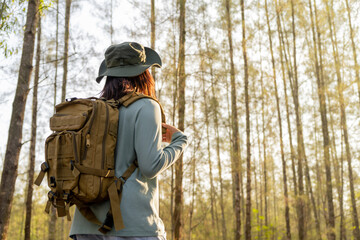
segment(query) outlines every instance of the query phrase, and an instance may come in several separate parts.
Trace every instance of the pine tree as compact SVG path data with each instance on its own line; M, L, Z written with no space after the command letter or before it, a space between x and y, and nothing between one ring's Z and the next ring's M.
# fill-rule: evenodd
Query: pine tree
M244 0L240 0L241 9L242 31L242 45L244 65L244 87L245 95L246 117L246 148L247 152L246 163L247 167L246 198L246 212L245 233L245 239L250 240L251 238L251 154L250 131L250 116L249 101L250 103L249 96L248 65L246 42L245 21L245 13Z
M186 84L185 65L185 6L186 0L179 0L180 13L179 22L180 27L179 46L179 54L178 71L179 75L178 100L179 104L178 111L178 126L181 131L184 131L185 117L185 88ZM175 197L174 220L174 239L178 240L182 239L182 230L183 198L182 186L183 174L183 156L181 156L175 164Z
M239 165L240 165L239 135L237 107L237 100L235 82L235 70L233 56L233 51L232 28L232 21L230 11L231 4L230 0L226 0L225 3L226 14L227 34L228 42L229 46L230 68L231 90L231 128L232 132L231 143L231 162L233 185L233 207L235 215L235 220L234 239L239 240L241 235L241 229L240 206L240 177L239 173L240 169Z
M37 118L38 94L38 88L40 67L41 47L41 15L39 18L37 29L37 41L36 60L34 82L33 90L32 109L31 135L30 147L28 176L28 180L26 202L26 210L25 231L25 235L24 240L30 240L31 232L32 203L33 191L34 176L35 156L36 148L35 150L36 144Z
M269 15L268 11L267 0L265 0L266 19L267 19L268 34L270 47L271 58L273 73L273 80L277 110L279 129L280 146L282 163L283 175L283 181L285 205L285 210L286 232L286 239L291 239L290 218L290 212L288 198L287 176L286 169L286 165L283 140L282 123L280 104L280 100L279 100L277 84L276 77L276 65L273 50L272 38L271 31Z
M17 85L16 91L13 103L13 108L11 117L7 144L5 156L4 166L1 179L0 192L0 239L7 239L7 234L11 209L11 204L13 199L17 175L19 156L22 144L22 132L24 116L25 106L29 89L29 84L33 67L32 62L34 53L35 37L38 18L39 0L29 0L27 13L22 52Z

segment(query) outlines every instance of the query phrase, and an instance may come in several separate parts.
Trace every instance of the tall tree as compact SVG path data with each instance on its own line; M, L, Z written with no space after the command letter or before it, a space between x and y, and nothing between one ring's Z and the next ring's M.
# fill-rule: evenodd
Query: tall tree
M216 154L217 160L218 174L220 186L220 205L221 213L222 239L225 240L227 239L227 230L225 218L224 193L224 187L222 173L222 166L220 152L220 144L219 121L219 112L218 107L219 103L216 97L216 92L215 79L213 65L213 59L209 49L210 49L210 44L208 34L204 27L206 47L206 54L209 60L209 66L211 82L211 89L212 97L210 103L211 103L211 107L213 114L214 128L215 134ZM204 91L204 97L206 94Z
M263 70L262 66L260 67L261 71L260 78L261 99L261 106L262 126L262 134L263 140L262 138L263 158L263 181L264 187L263 191L264 199L264 223L267 228L269 224L268 218L269 220L268 207L268 178L268 174L267 153L266 135L265 110L265 101L266 91L264 85L263 75ZM262 64L262 58L260 61L260 65L263 65Z
M230 10L231 3L230 0L225 0L226 19L227 29L227 35L229 48L230 66L231 93L231 126L232 130L231 145L231 166L232 170L233 190L233 207L235 215L235 220L234 239L239 240L241 235L241 229L240 206L240 177L239 173L240 169L239 165L240 165L239 135L237 107L236 85L235 80L235 70L233 56L233 51L232 28L232 22Z
M355 194L354 182L353 178L352 159L351 155L349 139L346 113L345 102L343 94L344 88L344 84L341 77L340 68L339 55L337 49L337 44L335 40L336 32L332 30L335 26L332 25L331 21L328 20L333 53L334 62L338 86L337 86L339 105L340 107L341 125L344 136L345 149L346 153L346 157L348 164L348 171L350 191L352 212L353 220L353 231L354 239L360 240L360 235L359 224ZM327 12L330 13L328 2L326 2Z
M4 163L2 174L0 189L0 239L7 239L7 234L11 210L12 203L17 175L19 156L22 144L22 132L24 116L25 106L29 89L29 84L33 67L32 63L33 59L36 29L38 18L39 0L29 0L23 43L22 54L20 64L17 86L13 104L13 108L11 117Z
M185 119L185 88L186 84L185 65L185 8L186 0L180 0L179 3L180 12L179 21L180 30L179 39L179 49L178 72L179 77L178 98L178 126L181 131L185 130L184 129ZM175 197L174 220L174 240L180 240L182 237L182 224L183 202L182 182L183 176L183 155L178 160L175 165Z
M331 110L329 111L330 119L330 124L332 135L331 148L333 159L334 170L335 176L338 195L339 204L340 212L340 221L339 228L340 240L346 239L346 236L344 220L344 211L343 190L343 185L342 181L343 181L342 173L343 169L342 166L343 160L342 151L341 154L341 165L339 162L336 146L335 137L334 122ZM336 32L335 26L332 23L333 20L331 15L332 9L330 9L328 2L326 2L326 8L328 23L330 30L331 37L333 49L334 60L338 52L336 44L337 40L336 38L336 34L332 34L333 30L332 31L332 26L334 26L334 32ZM329 98L328 99L329 110L331 109L331 105ZM342 143L341 147L344 145ZM341 138L341 142L343 142L342 140Z
M196 153L199 146L200 141L199 140L197 144L193 144L193 148L191 162L191 178L190 176L191 182L191 196L189 214L189 224L188 239L191 240L192 238L193 223L193 219L195 204L196 186L197 182L196 175ZM196 126L195 114L196 110L195 101L196 92L194 90L194 93L192 101L192 120L194 135L198 135L198 132Z
M209 169L210 191L210 207L212 227L211 232L213 235L215 232L218 237L217 225L218 227L217 215L216 206L215 189L214 184L213 169L213 165L211 155L211 143L210 134L209 105L208 97L206 89L205 68L205 59L206 55L201 46L201 38L200 33L196 30L196 35L198 43L198 47L200 56L200 77L202 88L202 95L204 102L203 101L204 108L205 126L206 130L207 152L207 161ZM194 116L194 123L196 121ZM196 92L196 89L193 90ZM193 108L195 108L195 104Z
M34 82L33 90L32 109L31 133L29 161L28 174L28 180L26 200L26 209L25 230L25 240L30 240L32 209L33 186L34 180L34 173L36 142L37 120L38 91L39 75L40 66L41 48L41 16L39 16L39 20L37 30L37 43L36 58Z
M262 126L263 140L261 144L258 117L256 117L256 127L258 143L258 153L259 179L260 187L259 185L260 195L258 198L256 193L255 195L257 200L258 205L258 199L260 199L259 207L257 209L259 210L258 217L260 231L259 229L258 234L258 239L262 239L263 233L263 226L264 214L265 216L265 225L267 225L267 210L263 214L263 196L264 194L265 205L264 209L267 209L267 196L266 197L267 189L267 181L265 177L266 175L265 165L266 161L266 155L265 132L265 115L263 110L264 108L264 95L265 97L263 86L263 66L262 61L263 63L262 56L262 37L259 33L259 53L260 73L261 95L260 93L261 99L261 108ZM261 17L259 13L258 28L261 29L260 20ZM261 149L263 149L263 164L260 163L262 158L261 153ZM254 98L257 99L256 91L254 91ZM262 170L261 166L263 166L263 177L261 174ZM255 172L255 180L256 178L256 169ZM263 189L263 181L264 183L264 192ZM256 90L255 86L252 88ZM252 82L255 85L255 81ZM257 103L255 100L255 105ZM257 188L255 184L255 189ZM264 179L264 181L261 180ZM256 180L255 183L256 185Z
M172 16L171 20L172 30L171 48L172 50L171 54L172 64L172 80L173 78L172 85L172 124L175 125L175 120L177 104L178 94L178 75L176 67L177 63L177 49L175 29L176 29L176 18ZM170 189L171 187L170 202L171 224L171 240L175 239L174 238L175 227L174 208L174 194L175 190L174 185L174 165L172 165L171 168L171 184ZM173 5L172 7L175 9L176 3L177 0L173 0L175 1L172 1Z
M66 93L67 79L68 67L68 51L69 47L70 23L70 13L72 0L66 0L65 13L65 27L64 42L63 65L63 70L62 89L61 102L63 102L65 101Z
M318 90L318 95L322 127L323 139L324 159L326 175L326 193L328 204L327 208L328 212L327 221L327 235L328 239L335 239L336 237L334 230L335 228L335 221L333 201L331 172L330 155L329 149L330 147L329 133L328 129L327 112L324 78L322 72L322 60L320 32L318 25L317 17L315 16L317 35L317 39L316 39L312 8L311 0L309 2L310 14L314 46L312 48L314 51L315 67L316 79ZM318 225L318 234L321 232ZM316 14L316 6L314 4L315 10ZM319 57L320 62L318 61L318 54ZM319 55L318 53L317 48L319 49ZM320 223L316 223L317 225Z
M303 132L300 112L299 95L298 86L299 88L298 79L297 67L296 44L296 40L295 17L295 6L294 0L291 0L291 11L292 25L293 47L293 55L294 81L291 87L292 91L293 99L295 110L296 118L297 140L298 162L298 182L299 194L297 198L297 203L298 225L298 232L299 240L304 240L306 235L305 228L305 211L303 178L303 169L304 151L305 151L304 147Z
M291 126L290 116L290 112L288 100L287 89L287 84L286 80L285 67L284 65L286 65L287 72L288 74L289 82L291 82L292 76L292 69L289 65L289 61L287 56L285 43L283 34L281 21L280 14L280 10L281 8L277 1L278 0L275 0L276 10L277 26L279 43L280 51L279 49L280 55L280 57L282 74L285 102L286 112L287 126L289 138L290 153L291 159L291 163L293 176L294 192L296 197L297 195L297 181L295 165L295 151L293 146ZM285 62L284 64L284 60L285 58Z
M273 82L274 86L276 103L278 119L279 131L280 145L281 155L283 174L283 179L285 210L286 232L286 239L291 240L290 218L290 213L288 197L287 175L286 170L286 165L283 140L282 123L280 104L280 100L279 100L277 84L276 77L276 65L273 50L272 38L269 15L268 10L267 0L265 0L265 7L267 23L270 48L271 58L273 73Z
M311 5L311 1L309 1L310 16L311 22L311 26L313 34L313 44L315 45L310 45L309 41L309 55L311 59L314 59L314 64L315 74L317 85L317 97L319 100L320 106L319 110L315 109L314 105L314 117L316 120L317 112L319 111L321 115L323 108L323 106L321 102L322 98L320 97L325 97L324 92L320 93L320 88L323 92L322 86L320 83L320 67L318 61L318 57L317 48L318 48L316 40L316 36L314 30L315 30L313 17L313 13ZM315 226L317 234L317 239L321 240L322 239L320 231L320 227L319 214L316 203L320 206L320 198L319 196L317 203L314 197L312 189L312 184L310 178L310 172L307 160L308 159L304 158L305 177L306 183L307 197L310 195L311 202L312 204L315 222ZM322 176L317 170L319 169L318 158L318 150L317 125L315 122L314 131L315 156L316 164L316 177L318 181L318 191L321 195L322 191L322 186L321 182ZM312 87L312 92L313 100L316 101L316 94L314 93L315 89Z
M247 153L246 158L247 171L246 192L246 210L245 231L245 239L251 240L251 170L251 147L250 140L251 142L250 135L250 122L249 95L248 70L246 40L245 13L244 0L240 0L241 10L242 34L242 48L243 52L244 70L244 86L245 96L246 118L246 149Z

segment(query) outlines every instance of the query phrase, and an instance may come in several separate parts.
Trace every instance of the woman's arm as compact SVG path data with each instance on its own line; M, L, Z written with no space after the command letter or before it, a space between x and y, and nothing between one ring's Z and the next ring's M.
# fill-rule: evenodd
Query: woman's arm
M181 155L187 145L187 136L176 128L166 124L164 126L167 130L164 140L171 143L167 147L163 148L161 146L163 136L162 133L161 114L159 105L155 101L148 99L144 99L145 104L140 109L136 118L135 127L135 142L134 144L140 171L146 178L153 178L155 177L174 163Z

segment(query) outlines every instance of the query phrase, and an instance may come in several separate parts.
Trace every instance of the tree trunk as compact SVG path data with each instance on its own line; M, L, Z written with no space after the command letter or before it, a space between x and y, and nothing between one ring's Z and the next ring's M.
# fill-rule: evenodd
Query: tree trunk
M343 85L341 81L342 80L338 78L338 90L339 98L341 113L341 122L343 130L345 145L346 153L346 157L348 164L348 172L350 189L351 197L352 215L353 217L353 234L355 239L358 240L360 239L359 224L357 209L356 202L355 191L353 179L352 167L352 163L349 139L348 138L347 124L344 100L343 93Z
M196 180L196 164L197 160L195 156L196 155L196 151L199 147L198 144L193 144L193 149L191 163L191 178L190 176L191 182L191 195L189 215L189 223L188 240L191 240L192 234L192 226L194 210L195 200L195 196L196 186L195 188ZM195 134L197 133L195 123L195 98L193 95L192 106L192 116L193 130ZM200 142L201 141L197 142L200 143Z
M327 208L328 212L327 227L327 235L328 239L335 239L336 237L335 232L332 231L335 229L335 221L333 201L331 176L331 172L330 155L329 151L330 145L328 127L327 116L327 112L325 90L325 85L323 75L321 74L322 70L322 59L321 48L320 31L318 28L316 13L316 5L315 8L315 18L317 30L318 38L318 45L316 39L312 8L311 0L309 0L310 16L311 20L311 24L313 36L313 47L315 63L316 76L317 82L320 111L322 127L323 138L324 158L326 177L326 193L328 204ZM320 233L320 227L317 221L317 229L319 235ZM318 61L318 55L317 48L319 49L320 64Z
M6 239L10 216L12 203L15 187L15 183L17 176L18 163L20 151L22 144L22 131L25 107L27 97L29 90L29 84L33 67L32 63L34 52L34 48L36 28L38 20L38 16L39 0L29 0L26 21L26 25L24 34L23 47L19 71L17 87L13 103L13 109L11 117L4 163L2 174L0 189L0 239Z
M261 105L262 125L262 133L263 139L262 143L263 151L263 169L264 189L264 193L263 191L264 199L264 216L265 220L264 223L267 228L269 226L268 217L268 177L267 170L268 172L267 161L267 151L266 138L265 117L265 91L263 81L263 70L261 65L260 81L261 91Z
M185 130L184 129L185 117L185 88L186 84L185 65L185 6L186 0L179 0L180 12L179 23L180 27L179 42L179 60L178 64L179 84L179 92L178 96L179 100L178 117L178 126L181 131ZM175 165L175 197L174 220L174 239L178 240L182 239L182 223L183 201L182 183L183 173L183 155L178 160Z
M321 197L325 195L323 192L322 170L322 169L319 164L320 160L318 158L319 153L318 148L319 150L318 143L319 141L317 136L318 130L317 121L317 116L318 110L316 105L314 104L313 108L314 128L313 133L314 131L314 142L315 146L314 147L315 151L314 156L315 165L316 179L316 183L317 189L314 191L318 194L316 194L316 200L314 196L313 206L318 206L316 209L316 213L314 213L315 225L317 235L320 240L322 239L320 230L321 228L319 219L320 219L322 210L325 210L325 207L321 209ZM315 103L316 102L316 98L318 98L317 94L315 94L315 88L313 85L312 90L312 99ZM309 55L311 55L312 49L313 48L309 48ZM312 189L311 192L312 194Z
M334 40L334 36L336 36L336 32L333 29L329 14L330 14L330 10L327 1L326 4L328 15L328 19L331 37L332 46L333 52L333 57L335 62L335 66L338 85L337 89L338 91L340 110L341 122L341 126L343 131L345 144L347 163L348 161L348 170L351 198L353 221L353 231L354 239L360 240L359 222L358 218L357 209L353 179L352 167L352 163L349 139L348 138L347 123L345 105L344 101L343 92L344 85L342 82L340 71L339 58L337 50L337 44Z
M280 146L282 163L283 177L284 196L285 204L285 210L286 232L286 239L290 240L291 238L290 220L290 216L289 212L290 212L288 200L287 176L286 169L286 165L284 149L283 142L282 123L280 106L280 102L278 94L276 76L276 68L274 56L273 51L272 40L270 22L268 11L267 2L267 0L265 0L266 19L267 19L268 32L270 47L271 58L273 73L273 79L277 109L278 117L279 130Z
M71 4L72 0L66 0L65 15L65 26L64 45L64 52L63 59L64 57L63 68L63 72L62 87L62 91L61 102L63 102L65 101L66 93L67 77L68 67L68 58L69 40L69 36L70 14Z
M259 180L260 184L259 189L260 194L255 193L256 199L256 203L258 211L257 215L258 227L259 227L258 234L258 239L262 239L263 233L263 200L262 196L265 191L262 190L262 178L261 171L262 173L261 164L262 166L261 161L262 157L261 152L262 146L260 138L259 122L256 114L256 129L257 133L258 151L258 157L259 175L260 179ZM263 38L259 37L259 49L260 55L259 53L260 73L260 82L262 86L263 78L262 55L262 39ZM264 112L262 109L262 127L263 137L264 135ZM256 166L255 169L255 189L257 189L256 174ZM261 16L259 15L258 27L260 30L260 20ZM254 98L258 100L258 96L256 94L256 90L254 93ZM257 89L255 86L255 81L253 81L253 90ZM261 107L263 110L263 97L261 99ZM261 87L261 96L263 96L263 89ZM257 103L255 100L255 104ZM257 108L255 105L255 109ZM266 156L265 153L264 156Z
M231 166L232 170L233 192L233 208L235 215L235 219L234 240L239 240L241 235L240 199L240 181L239 170L240 160L239 141L238 122L236 92L235 74L235 70L233 56L232 28L232 21L230 13L230 0L226 0L225 3L226 14L227 32L228 42L229 46L230 66L231 93L231 126L232 130L231 145Z
M32 109L31 135L30 151L29 158L28 181L26 201L26 208L25 231L25 240L30 240L32 208L33 185L34 181L34 172L35 158L36 142L37 120L37 103L38 105L37 96L38 92L39 72L40 67L41 47L41 16L39 16L37 31L37 43L36 58L35 73L33 90Z
M212 227L211 232L211 236L215 235L219 240L219 234L217 230L217 226L219 225L214 222L218 223L217 218L215 190L214 186L213 173L213 167L211 157L211 144L209 126L210 125L209 120L209 106L208 108L209 101L207 95L205 79L204 72L205 74L205 63L204 59L205 55L201 48L201 40L197 33L198 48L200 51L200 76L202 87L202 93L204 101L204 112L205 120L207 147L207 162L209 169L210 191L210 207ZM196 92L196 89L193 90ZM194 122L196 121L194 118Z
M344 168L343 164L344 162L343 151L344 153L343 148L344 144L343 137L341 137L341 150L340 167L341 177L340 175L341 181L341 193L339 197L340 201L343 201L343 197L344 179ZM344 213L343 204L341 204L340 207L341 221L340 226L342 226L341 230L340 239L341 240L346 240L346 234L345 225L344 220L345 222Z
M240 0L241 8L242 30L242 44L244 64L244 82L245 80L244 87L245 94L246 116L246 138L247 158L246 163L247 161L247 172L246 193L246 211L245 234L245 239L251 240L251 161L250 128L250 115L249 104L248 81L248 73L247 56L246 45L245 22L245 17L244 0Z
M345 227L344 222L344 211L343 204L344 206L343 197L343 186L342 179L343 181L342 172L343 155L341 152L341 164L339 164L339 161L336 149L335 134L333 123L333 119L331 111L329 111L330 113L330 118L332 135L331 148L334 161L334 170L339 201L340 215L340 222L339 226L340 240L342 240L346 239ZM326 8L327 10L328 20L333 46L333 53L334 58L336 57L337 53L337 48L336 44L337 40L335 30L335 25L333 25L334 27L334 32L335 34L332 34L332 27L331 29L332 23L330 10L327 4ZM330 107L330 102L328 99L329 109ZM341 139L341 145L343 142L341 137ZM332 38L333 36L334 35L334 39Z
M285 103L286 109L287 125L289 137L290 152L291 158L291 162L292 168L293 176L294 192L296 197L297 195L297 183L295 165L295 154L292 139L291 124L290 119L289 102L288 104L287 86L285 74L284 59L284 57L286 62L288 75L289 79L293 78L292 77L292 73L288 63L287 56L285 48L285 46L281 24L280 16L279 11L280 13L280 8L278 4L277 5L277 0L275 0L277 19L277 25L278 35L280 50L279 49L280 54L281 64L282 74L284 89Z
M298 232L299 240L303 240L306 239L305 222L304 196L303 175L303 166L304 152L303 145L304 147L303 138L303 133L300 112L300 108L298 94L298 80L297 73L296 40L295 18L294 15L294 0L291 0L292 29L293 41L294 75L294 82L292 88L293 98L295 110L296 118L297 139L298 163L298 180L299 194L297 198L297 203L298 225Z
M215 86L215 82L213 70L212 65L212 60L210 57L210 68L211 82L211 86L212 100L211 100L213 112L214 120L215 135L216 141L216 154L217 160L218 174L220 186L220 205L222 220L221 218L222 234L222 238L223 240L227 240L227 231L225 217L224 195L224 189L222 175L222 168L220 152L220 136L219 131L218 108L218 104L216 99ZM206 49L209 49L209 44L207 40L206 43Z
M326 177L326 185L327 207L328 212L327 227L327 235L328 239L332 240L336 240L335 225L335 213L333 201L332 179L331 168L330 155L329 151L330 145L330 141L328 127L327 115L326 96L325 97L326 89L326 84L323 75L322 47L321 44L321 36L317 14L317 10L316 1L314 1L315 20L317 32L317 36L318 36L317 40L319 51L319 55L320 79L320 83L322 90L319 91L319 99L322 106L320 106L322 126L323 137L324 153L325 173Z
M256 171L256 166L254 171L255 175L255 189L256 205L256 209L258 209L257 218L257 222L259 230L258 231L258 239L262 239L263 233L263 200L262 196L266 191L262 191L262 177L261 173L262 171L261 166L265 166L261 164L261 144L264 148L264 144L262 144L261 143L260 136L259 121L256 113L256 130L257 134L258 154L258 158L259 174L260 180L259 178L260 185L261 186L257 187ZM260 55L259 53L260 73L260 81L261 87L263 82L262 51L262 39L260 35L259 36L259 49ZM261 88L261 108L263 109L264 95L263 91L263 87L262 86ZM264 112L262 109L262 131L264 134ZM261 29L260 20L262 16L261 17L259 13L258 25L258 29ZM255 81L253 81L253 86L252 86L254 90L257 89L254 85L259 83ZM260 98L260 97L256 95L256 90L254 93L254 98L256 99ZM260 193L258 197L257 191L258 187ZM257 101L255 101L255 104L257 104ZM257 109L256 105L254 108ZM266 154L263 155L266 156ZM265 148L264 151L265 153Z
M316 203L313 191L312 184L310 176L310 171L308 163L307 158L308 157L304 156L305 178L306 184L306 185L308 193L306 193L307 198L310 194L310 199L314 214L315 225L318 238L321 240L320 224L318 212ZM303 147L304 149L304 146ZM325 210L325 207L324 208Z
M175 125L175 120L177 103L178 89L178 75L176 69L177 62L176 47L176 41L175 34L173 34L173 55L172 57L173 61L172 65L174 69L173 70L173 95L172 93L173 98L172 103L173 103L172 108L172 124ZM170 204L171 224L171 240L175 239L174 238L175 223L174 218L174 191L175 193L174 184L174 171L175 169L173 164L171 167L171 189ZM174 29L176 24L174 19L173 21Z

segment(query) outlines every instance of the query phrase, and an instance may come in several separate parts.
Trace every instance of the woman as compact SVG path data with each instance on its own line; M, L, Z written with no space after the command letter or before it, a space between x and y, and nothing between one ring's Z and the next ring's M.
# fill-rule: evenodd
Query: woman
M98 232L98 226L88 221L76 210L70 233L71 237L78 240L88 239L125 240L166 240L166 235L163 223L159 217L158 211L159 203L158 183L157 176L175 162L182 153L187 144L187 136L176 128L161 122L161 107L156 101L149 98L143 98L126 107L120 107L119 116L118 139L115 154L115 177L120 177L137 158L138 167L124 185L120 206L125 228L118 231L112 230L105 235ZM100 67L96 81L100 82L104 76L108 76L101 96L108 99L118 99L130 92L136 91L149 96L155 98L155 82L148 69L152 66L161 67L161 59L155 51L133 42L127 42L110 46L105 53L105 58ZM91 208L100 221L104 220L111 204L107 201L100 204L94 204ZM168 146L162 149L161 142L169 142ZM166 129L166 133L162 134L162 127Z

